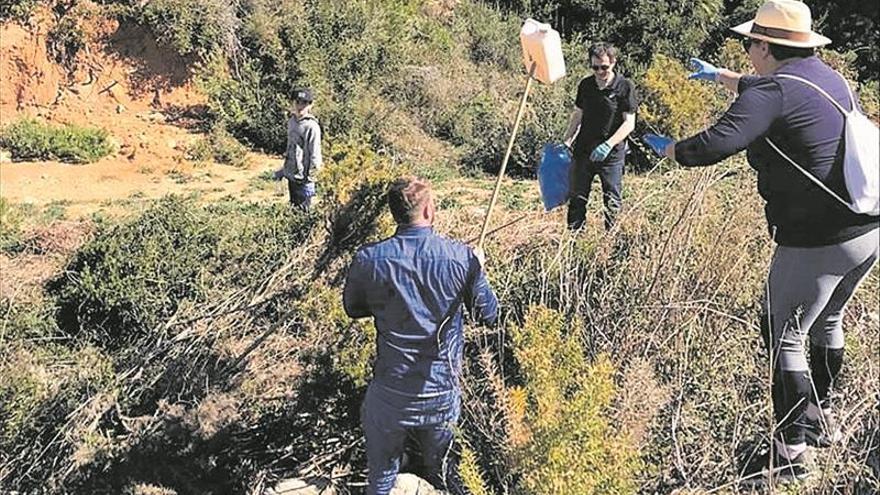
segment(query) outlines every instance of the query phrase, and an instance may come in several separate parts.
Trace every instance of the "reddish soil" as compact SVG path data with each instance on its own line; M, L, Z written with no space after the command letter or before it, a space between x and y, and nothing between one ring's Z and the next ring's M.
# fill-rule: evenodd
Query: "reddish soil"
M102 17L96 6L82 3L81 24L89 42L72 63L63 65L54 60L47 44L47 34L54 22L48 11L41 13L29 27L6 22L0 28L0 127L26 116L35 117L56 124L70 123L100 127L109 130L117 149L115 153L93 164L73 165L54 162L9 163L8 154L0 165L0 196L14 203L25 202L39 205L63 200L72 214L85 214L120 199L158 197L170 193L198 192L208 198L233 194L267 198L284 194L278 184L252 187L254 177L277 166L279 158L253 154L249 170L216 164L195 164L184 159L184 148L199 136L193 125L205 102L195 87L192 75L193 62L157 45L146 29Z

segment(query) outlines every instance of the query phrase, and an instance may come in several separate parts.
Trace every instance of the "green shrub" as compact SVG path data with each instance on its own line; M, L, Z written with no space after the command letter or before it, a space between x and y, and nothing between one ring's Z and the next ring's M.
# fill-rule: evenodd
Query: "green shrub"
M51 383L35 371L32 361L35 357L23 350L4 349L4 357L3 364L0 368L0 411L0 424L2 424L0 440L0 446L4 447L4 453L23 429L30 428L34 419L35 413L41 404L49 397Z
M858 91L859 101L864 113L876 122L880 121L880 92L877 79L859 82L859 70L857 66L858 54L854 51L846 51L842 52L829 49L820 49L818 53L820 58L831 67L842 74L848 81L852 89Z
M0 320L0 326L3 332L3 338L11 341L29 339L50 339L59 335L57 324L54 318L54 307L45 301L37 300L18 301L5 298L0 299L0 310L3 316Z
M858 71L855 66L857 57L856 53L852 51L839 51L825 48L821 48L817 50L818 57L831 67L842 74L848 81L858 81Z
M744 74L754 74L754 69L748 56L739 39L728 38L720 48L716 57L719 66Z
M10 20L15 20L21 22L26 21L35 7L39 4L40 0L0 0L0 22L4 22Z
M189 55L206 56L217 51L230 54L238 47L236 33L239 23L236 10L239 6L239 1L211 0L153 0L146 3L139 13L140 20L150 28L159 41L172 47L181 55Z
M509 0L500 3L506 4L523 16L527 15L546 22L551 22L566 36L582 33L587 34L591 41L608 41L620 48L630 70L648 64L656 54L697 54L713 28L725 24L722 16L725 6L724 0L635 0L623 2L584 0L561 2L557 0L539 0L533 1Z
M286 127L293 88L302 85L314 87L316 94L315 111L328 135L354 135L382 124L381 116L374 115L370 100L382 97L383 80L393 75L410 58L408 41L413 33L409 22L416 13L415 3L394 1L372 2L273 2L262 0L250 2L243 15L241 41L244 49L231 66L221 59L213 60L201 72L199 80L215 116L232 134L254 146L280 153L285 148Z
M234 77L224 59L216 57L207 63L198 75L198 84L208 97L211 110L217 125L226 128L232 135L254 147L277 153L283 153L286 147L289 102L287 96L293 88L288 88L287 94L282 92L265 79L270 77L262 73L259 63L251 60L241 61Z
M47 47L55 62L65 67L70 71L74 68L76 57L80 50L86 46L86 36L80 24L80 19L78 15L70 9L53 25L47 35Z
M249 164L247 148L239 142L221 127L216 127L186 148L186 158L193 161L202 162L212 161L237 167L247 167Z
M626 438L615 434L609 424L608 414L615 392L613 366L605 356L592 363L587 362L577 329L581 326L576 318L573 322L557 311L534 306L527 312L524 325L510 327L514 342L514 354L520 367L524 382L523 386L508 389L509 418L515 468L522 478L521 484L526 493L539 495L568 494L627 494L636 492L635 476L640 466L635 448L627 443Z
M314 217L290 212L282 205L265 206L229 203L200 207L189 201L169 196L134 218L115 225L101 225L93 239L79 250L62 275L50 284L49 292L58 298L58 318L62 329L73 333L84 331L89 338L112 346L152 331L183 304L206 301L212 295L261 283L285 262L292 247L301 242L314 223Z
M858 55L852 61L852 66L858 70L858 80L863 82L877 78L880 59L880 50L878 42L877 20L878 10L877 4L866 4L856 1L816 0L809 4L811 8L813 18L817 22L816 30L830 37L836 50L844 50Z
M687 80L688 70L678 61L662 55L657 55L640 82L643 98L641 109L641 116L645 122L654 128L677 139L685 138L711 124L718 113L723 109L726 102L717 86Z
M327 256L331 257L356 249L366 242L374 241L392 235L396 226L387 208L386 197L387 189L392 180L408 173L408 167L394 164L387 156L377 154L361 141L353 140L349 142L337 142L327 149L329 162L322 171L319 180L323 206L330 214L329 236L327 240Z
M115 377L111 357L96 348L87 346L75 349L51 343L28 345L17 342L4 344L0 362L0 450L6 459L17 458L16 462L9 464L4 474L4 486L12 486L27 479L32 470L40 471L40 463L46 462L45 455L61 457L66 441L74 441L88 429L87 425L70 426L76 422L76 414L82 411L82 406L99 391L107 391L113 386ZM45 486L46 479L39 481Z
M87 128L74 125L56 126L45 124L33 119L22 119L0 130L0 147L9 149L14 160L56 160L74 163L88 163L96 161L108 155L114 150L109 140L109 134L105 129Z
M216 56L199 71L199 81L217 123L249 145L279 153L284 150L291 91L297 85L309 85L316 89L315 112L328 136L343 138L361 137L375 147L405 153L412 151L394 147L419 147L419 141L407 137L426 135L450 142L458 148L455 156L467 169L497 171L506 148L525 78L516 39L519 19L477 2L464 2L456 8L456 15L443 20L428 16L417 2L386 0L378 2L307 2L299 4L261 0L250 2L241 13L241 43L246 49L231 60ZM557 140L564 128L574 85L566 81L549 89L537 87L514 148L510 169L515 170L533 166L541 147L550 140Z
M477 2L465 2L459 9L454 30L459 32L458 39L465 41L469 57L475 64L488 66L495 65L497 69L508 70L519 70L522 64L521 60L522 56L519 44L511 42L518 39L520 22L516 16L506 15L484 4Z
M860 85L859 90L860 103L863 111L868 116L876 123L880 121L880 82L877 80L873 80Z
M483 472L477 461L477 457L475 453L465 442L460 442L465 444L461 446L461 458L459 470L463 486L467 489L467 493L474 495L489 495L492 493L485 482Z
M5 251L16 248L21 243L21 230L24 219L23 212L5 198L0 197L0 251Z

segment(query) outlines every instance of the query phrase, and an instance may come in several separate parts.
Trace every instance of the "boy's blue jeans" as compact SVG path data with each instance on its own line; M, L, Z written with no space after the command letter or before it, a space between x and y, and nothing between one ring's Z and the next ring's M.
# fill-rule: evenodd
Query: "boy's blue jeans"
M387 495L392 489L401 466L401 461L408 439L419 449L422 462L420 476L437 488L446 489L446 485L456 476L452 453L453 429L460 412L460 400L458 392L431 399L417 399L401 396L392 391L384 390L381 385L370 384L361 411L362 424L365 434L369 484L366 495Z
M299 182L288 179L288 187L290 199L290 204L297 208L307 211L311 209L312 200L316 193L315 182Z

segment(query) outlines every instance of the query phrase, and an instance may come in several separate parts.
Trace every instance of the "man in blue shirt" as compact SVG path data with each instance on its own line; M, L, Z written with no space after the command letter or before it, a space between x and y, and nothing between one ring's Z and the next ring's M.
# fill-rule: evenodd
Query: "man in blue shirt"
M377 331L377 344L373 375L362 409L362 424L365 431L369 482L367 495L388 494L394 485L407 437L418 445L423 461L426 481L445 489L455 466L449 460L454 425L460 414L460 390L459 379L463 354L462 302L479 322L491 325L496 323L498 302L485 277L481 252L435 233L432 227L435 210L430 184L421 178L409 177L396 180L388 190L389 207L398 227L396 234L388 239L362 247L355 256L349 271L343 295L344 308L351 318L373 317Z

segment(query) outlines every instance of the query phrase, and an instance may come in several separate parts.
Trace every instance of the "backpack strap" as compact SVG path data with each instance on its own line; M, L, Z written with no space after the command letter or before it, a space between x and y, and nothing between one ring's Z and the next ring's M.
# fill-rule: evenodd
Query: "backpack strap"
M831 103L841 111L844 115L848 115L851 111L855 111L857 107L856 108L853 92L843 75L835 71L842 79L846 88L847 88L852 110L850 111L845 110L840 103L839 103L823 89L814 83L806 79L794 75L782 73L778 74L775 74L776 77L798 81L807 85L813 88L828 99Z
M801 77L789 74L775 74L776 77L799 81L813 88L828 99L844 116L845 120L851 112L855 112L856 108L853 93L846 79L839 73L835 71L841 78L847 88L850 99L852 110L848 111L824 90L814 83ZM825 184L798 164L787 155L774 143L768 137L763 138L769 146L810 180L838 201L852 211L852 206L839 195L832 190Z
M765 141L781 156L791 164L804 175L822 189L849 209L852 209L851 205L821 181L798 164L787 155L776 145L769 138L765 137Z

